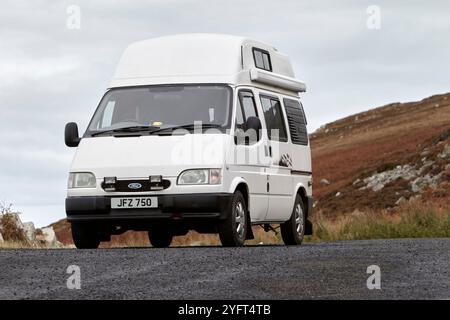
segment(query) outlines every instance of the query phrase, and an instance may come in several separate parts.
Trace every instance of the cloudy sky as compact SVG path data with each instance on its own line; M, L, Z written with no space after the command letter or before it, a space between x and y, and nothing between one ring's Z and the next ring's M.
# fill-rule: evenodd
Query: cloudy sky
M91 1L24 1L2 1L0 19L0 200L13 203L15 209L23 212L22 220L31 220L42 226L64 217L64 204L67 173L74 150L64 147L63 130L66 122L75 121L84 130L113 73L122 52L129 42L169 34L196 32L226 33L246 36L270 43L291 57L297 77L307 82L309 90L303 97L311 131L323 124L344 116L392 102L417 100L430 95L450 91L450 3L446 1L332 1L268 1L174 1L170 0L122 1L101 0ZM78 6L81 12L80 29L73 28L71 5Z

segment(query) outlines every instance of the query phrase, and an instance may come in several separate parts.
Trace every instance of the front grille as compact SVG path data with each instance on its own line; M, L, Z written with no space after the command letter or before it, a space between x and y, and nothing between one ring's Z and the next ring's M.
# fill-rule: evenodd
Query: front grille
M162 180L161 183L150 183L149 179L144 180L134 179L132 180L117 180L115 184L115 190L108 190L106 191L125 192L138 192L153 191L157 191L167 189L170 185L170 181L165 179ZM102 183L102 188L105 189L104 183ZM138 188L139 184L141 186Z

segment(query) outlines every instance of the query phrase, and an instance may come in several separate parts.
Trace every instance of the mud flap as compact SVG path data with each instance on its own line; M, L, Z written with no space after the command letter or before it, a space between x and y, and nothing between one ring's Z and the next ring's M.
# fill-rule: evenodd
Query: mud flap
M248 212L247 213L248 221L247 225L246 240L249 240L254 239L254 235L252 229L252 225L250 220L250 216Z
M313 233L313 226L311 222L308 218L311 217L313 209L313 198L311 197L307 197L307 214L305 224L305 235L312 235Z
M305 233L303 234L308 235L312 235L313 233L313 226L311 222L312 221L306 220L305 227Z

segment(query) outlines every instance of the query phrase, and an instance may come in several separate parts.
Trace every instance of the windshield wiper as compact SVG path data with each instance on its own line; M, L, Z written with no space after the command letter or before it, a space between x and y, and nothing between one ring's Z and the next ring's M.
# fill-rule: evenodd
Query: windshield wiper
M113 129L105 130L92 133L91 136L95 136L107 133L133 132L148 132L151 134L162 132L168 130L184 129L189 130L194 130L198 128L200 129L217 128L221 128L221 125L217 124L205 123L207 124L190 124L171 126L162 128L157 126L135 126L125 127Z
M162 128L159 128L155 130L149 132L149 134L159 133L168 130L186 129L187 130L194 130L198 128L204 130L202 129L217 128L221 128L222 126L223 125L209 123L203 124L196 124L192 123L192 124L179 125Z
M105 130L92 133L91 136L95 136L106 133L111 133L111 132L115 133L124 132L137 132L148 131L152 132L155 130L157 130L161 128L157 126L128 126L130 127L125 127L113 129Z

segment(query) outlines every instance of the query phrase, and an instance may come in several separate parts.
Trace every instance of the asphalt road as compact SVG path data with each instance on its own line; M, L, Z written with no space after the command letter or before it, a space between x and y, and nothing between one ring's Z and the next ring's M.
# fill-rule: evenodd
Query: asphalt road
M315 244L305 244L299 247L271 246L256 246L240 248L209 247L156 249L152 248L105 249L91 250L60 249L46 250L0 250L0 299L243 299L450 299L450 239L406 239L400 240L350 241ZM381 289L367 289L368 265L379 265L381 274ZM67 280L71 275L66 272L69 265L79 265L81 289L67 289Z

